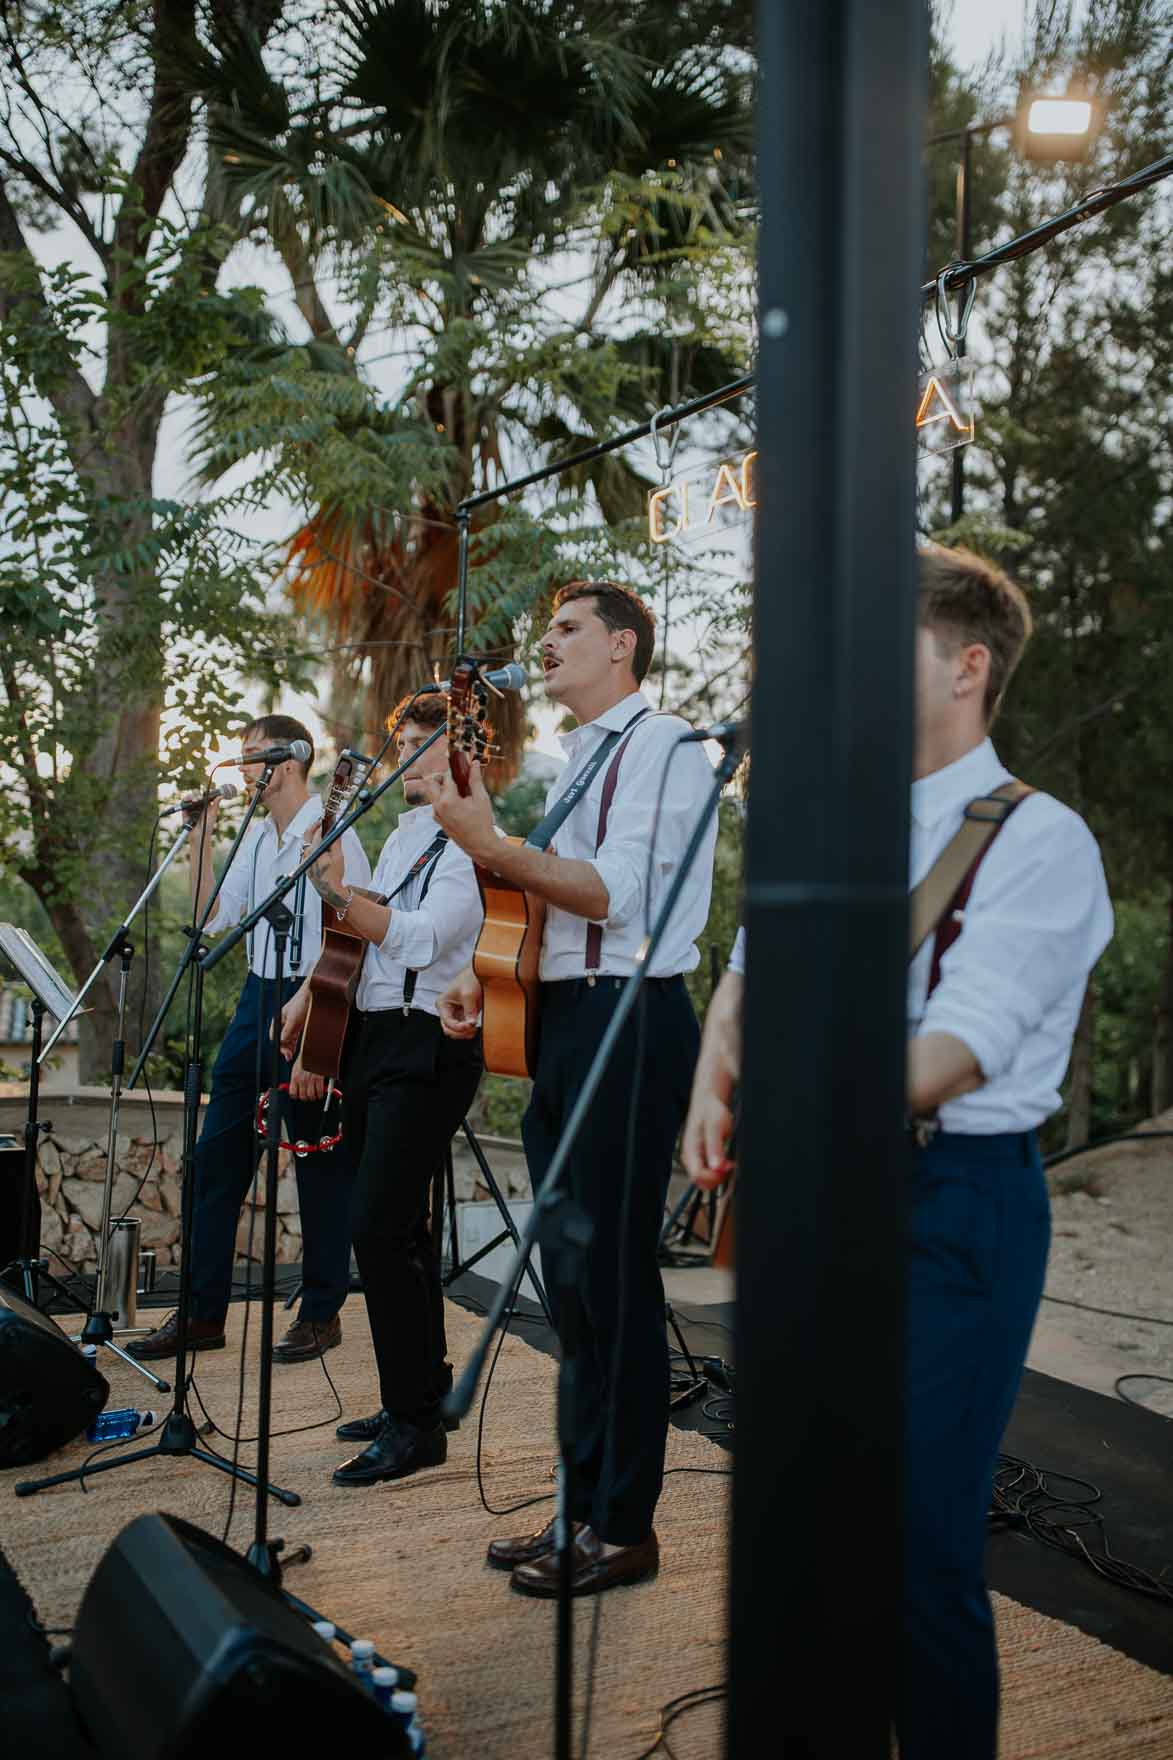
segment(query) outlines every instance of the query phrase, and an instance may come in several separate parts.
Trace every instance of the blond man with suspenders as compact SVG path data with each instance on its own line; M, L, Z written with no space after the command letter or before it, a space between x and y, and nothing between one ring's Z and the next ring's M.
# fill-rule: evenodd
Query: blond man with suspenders
M996 1456L1016 1395L1043 1286L1049 1240L1049 1206L1035 1131L1055 1111L1089 974L1112 935L1112 913L1097 845L1084 822L1061 802L1016 783L999 760L987 734L1008 681L1029 637L1032 622L1024 595L1000 570L970 552L932 548L921 551L917 665L917 731L912 810L907 1086L912 1176L906 1326L904 1658L897 1719L902 1760L994 1760L997 1746L998 1664L983 1566L986 1526ZM699 1185L716 1186L727 1172L732 1099L740 1064L737 1034L746 951L743 932L708 1015L684 1139L684 1162Z

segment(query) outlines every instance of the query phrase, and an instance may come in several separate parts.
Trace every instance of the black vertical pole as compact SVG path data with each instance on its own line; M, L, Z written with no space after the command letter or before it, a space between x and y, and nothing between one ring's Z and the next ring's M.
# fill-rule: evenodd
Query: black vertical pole
M972 133L969 126L962 128L956 190L955 215L955 252L960 261L969 261L972 251ZM956 446L951 453L951 523L959 522L964 512L965 446ZM968 290L964 286L958 290L958 315L963 311ZM958 357L966 353L966 343L963 335L957 343Z
M738 1203L738 1417L732 1562L730 1752L740 1760L768 1749L789 1759L887 1760L899 1637L904 1143L904 1002L914 609L914 406L922 233L919 175L927 53L923 0L761 0L759 482L755 616L754 770L749 811L746 911L749 938Z

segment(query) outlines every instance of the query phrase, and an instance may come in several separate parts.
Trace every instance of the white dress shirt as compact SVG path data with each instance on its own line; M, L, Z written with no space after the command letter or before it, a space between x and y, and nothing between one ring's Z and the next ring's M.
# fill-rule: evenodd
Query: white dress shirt
M638 949L678 869L702 805L712 790L713 768L700 744L675 745L689 725L676 716L649 716L632 730L625 747L603 842L595 854L601 798L614 753L610 753L557 833L551 848L564 859L589 861L608 890L609 914L599 922L603 930L599 974L627 976L636 968ZM708 917L717 826L714 810L664 937L649 969L649 976L666 977L694 970L700 959L695 943ZM586 949L588 926L586 919L548 904L539 973L544 981L583 978L587 973ZM593 721L559 737L568 762L547 794L547 810L554 805L609 730L622 730L640 710L651 707L641 692L634 692ZM652 849L653 826L666 763L668 772ZM648 886L649 855L651 859L650 898Z
M928 937L909 967L907 989L908 1034L946 1032L961 1040L976 1057L986 1081L981 1088L940 1106L939 1122L946 1131L983 1135L1034 1130L1057 1109L1088 977L1112 935L1113 917L1098 847L1086 825L1072 810L1048 795L1035 793L1016 808L986 851L965 910L961 933L942 959L939 984L928 998L934 937ZM988 739L956 762L913 782L909 885L918 884L961 826L965 805L1011 779ZM739 930L729 969L745 972L745 930Z
M356 1005L363 1013L403 1008L405 975L410 968L418 974L411 1007L438 1015L438 998L456 976L470 962L484 915L473 863L465 852L449 839L436 862L411 880L390 905L390 923L382 943L368 945L356 997ZM373 889L381 897L393 891L440 830L430 804L404 811L382 850L375 869ZM432 873L425 897L419 902L426 873Z
M279 880L300 865L302 839L322 817L322 801L314 794L304 803L280 835L272 817L253 821L232 863L206 928L217 933L233 926L270 894ZM282 900L295 916L286 945L285 976L301 976L309 972L318 959L322 942L322 900L304 876ZM275 949L271 927L263 918L247 935L249 971L268 979L276 976ZM354 829L349 829L341 839L346 884L365 888L370 882L370 866Z

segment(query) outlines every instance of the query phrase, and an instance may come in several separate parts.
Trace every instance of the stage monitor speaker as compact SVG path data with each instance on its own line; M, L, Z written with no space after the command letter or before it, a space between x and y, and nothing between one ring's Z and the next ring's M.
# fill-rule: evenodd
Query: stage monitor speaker
M181 1519L161 1513L141 1515L124 1528L99 1562L84 1595L74 1626L70 1672L76 1710L104 1760L206 1760L212 1755L303 1754L310 1743L371 1760L411 1754L406 1732L357 1681L340 1657L253 1567L219 1541Z
M0 1282L0 1468L36 1462L79 1435L103 1408L109 1396L109 1384L56 1323Z

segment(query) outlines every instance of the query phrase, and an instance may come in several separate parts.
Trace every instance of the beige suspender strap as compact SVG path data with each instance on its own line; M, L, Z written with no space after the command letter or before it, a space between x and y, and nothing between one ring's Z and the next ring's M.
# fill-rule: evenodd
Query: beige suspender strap
M976 797L966 808L962 826L912 893L910 899L910 961L936 928L973 864L978 860L1010 814L1034 790L1018 780L1010 780L986 796Z

